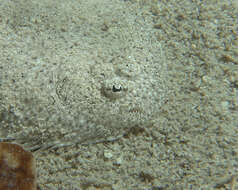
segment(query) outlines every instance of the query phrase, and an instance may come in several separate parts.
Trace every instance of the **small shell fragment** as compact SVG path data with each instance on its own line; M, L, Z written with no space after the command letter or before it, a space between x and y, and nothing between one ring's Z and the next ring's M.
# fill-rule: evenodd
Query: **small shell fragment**
M36 180L35 161L33 155L29 152L25 150L20 146L16 144L0 142L0 189L3 190L36 190Z

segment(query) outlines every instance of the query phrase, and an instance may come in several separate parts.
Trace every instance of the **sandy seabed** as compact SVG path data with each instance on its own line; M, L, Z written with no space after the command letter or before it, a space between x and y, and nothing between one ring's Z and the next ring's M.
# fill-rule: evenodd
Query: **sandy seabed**
M174 0L170 1L142 0L101 0L71 1L36 0L6 1L0 0L0 136L2 140L10 139L32 151L37 161L38 183L39 189L86 190L127 190L230 189L237 189L238 121L238 1L200 1Z

